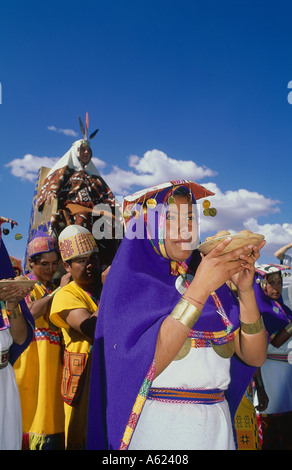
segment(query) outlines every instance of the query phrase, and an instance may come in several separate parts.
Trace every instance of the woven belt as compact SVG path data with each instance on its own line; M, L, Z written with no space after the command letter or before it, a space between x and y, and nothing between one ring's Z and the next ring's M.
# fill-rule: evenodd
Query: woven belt
M219 389L189 389L167 388L151 388L148 394L147 399L170 403L186 403L203 404L210 405L224 401L225 399L224 391Z
M2 350L4 351L0 351L0 369L1 369L5 368L8 364L9 351L7 350Z
M268 359L276 361L285 362L289 362L288 358L289 360L288 354L284 355L276 354L269 354L267 355L267 359Z

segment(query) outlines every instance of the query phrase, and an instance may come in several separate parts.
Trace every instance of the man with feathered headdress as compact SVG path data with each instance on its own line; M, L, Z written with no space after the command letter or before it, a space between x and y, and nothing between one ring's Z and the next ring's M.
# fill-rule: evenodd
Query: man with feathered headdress
M94 220L93 208L98 205L107 205L110 219L117 203L113 193L99 173L92 160L92 150L90 145L90 141L96 134L98 130L94 131L87 140L88 122L88 114L86 117L86 129L85 131L81 119L79 118L80 125L84 138L73 143L72 147L63 156L53 167L49 172L44 182L43 186L36 203L38 210L42 212L45 202L51 204L53 198L58 198L58 212L52 215L51 224L52 230L57 237L60 232L66 226L74 224L83 226L92 232ZM111 251L109 258L113 257L116 249L115 237L111 234L111 240L102 240L101 244ZM112 228L112 221L110 221L110 228ZM102 246L100 251L103 252Z

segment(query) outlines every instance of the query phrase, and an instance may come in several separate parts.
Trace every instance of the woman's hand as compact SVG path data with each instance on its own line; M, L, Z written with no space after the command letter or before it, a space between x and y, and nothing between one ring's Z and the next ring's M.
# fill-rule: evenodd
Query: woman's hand
M255 267L255 263L260 255L260 251L266 243L264 239L258 246L252 245L248 245L250 253L247 255L243 255L245 254L240 255L240 260L242 264L242 270L232 276L231 280L236 287L238 291L242 292L246 292L252 287L254 280Z
M8 286L6 286L0 289L0 300L4 300L8 304L10 308L12 308L18 304L20 300L24 299L29 293L32 289L32 287L23 288L23 286L21 286L16 283L12 283Z
M212 291L216 290L228 280L233 278L236 275L240 275L245 268L246 270L247 263L246 259L252 250L249 244L233 250L227 253L223 254L222 253L226 246L231 243L232 237L228 237L221 242L206 255L202 256L202 260L196 272L195 277L184 295L184 298L199 308L200 304L204 304ZM193 303L193 299L197 299L197 303ZM250 259L247 266L250 266L251 261Z

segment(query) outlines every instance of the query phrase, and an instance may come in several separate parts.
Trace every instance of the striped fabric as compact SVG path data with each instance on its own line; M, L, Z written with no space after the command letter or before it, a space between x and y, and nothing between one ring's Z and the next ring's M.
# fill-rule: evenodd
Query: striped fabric
M210 405L224 401L225 398L224 391L219 389L189 389L167 388L151 388L146 399L161 401L159 402L172 403L201 404Z
M49 328L35 328L33 341L48 341L53 344L59 345L61 342L61 335L58 331L54 331Z

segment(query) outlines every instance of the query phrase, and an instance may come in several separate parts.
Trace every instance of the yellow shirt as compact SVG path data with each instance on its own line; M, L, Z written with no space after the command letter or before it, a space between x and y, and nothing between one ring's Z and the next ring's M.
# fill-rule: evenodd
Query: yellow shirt
M31 449L55 449L63 446L64 434L64 405L61 396L62 364L61 331L49 323L49 308L45 315L35 319L35 327L33 340L28 347L17 360L14 366L16 380L19 390L21 402L23 428L25 447ZM37 282L28 297L29 302L43 298L47 292L45 286Z
M81 288L73 281L72 281L55 294L52 304L50 314L50 319L53 324L61 328L65 344L65 349L70 352L75 352L88 353L92 343L92 341L84 337L83 335L72 328L62 319L61 314L63 311L83 308L87 309L90 314L93 314L97 309L97 305L86 291Z
M97 305L89 295L73 281L57 292L53 299L50 314L50 321L61 329L65 345L65 362L63 372L63 377L62 388L63 392L68 389L70 393L64 398L65 404L65 448L69 450L72 449L85 449L86 441L87 414L88 404L89 385L91 358L90 353L92 344L91 340L69 326L62 318L62 312L81 308L88 310L89 314L93 314L97 309ZM78 376L79 372L83 370L86 363L86 373L82 375L81 383L82 387L77 388L82 391L78 394L78 400L70 404L69 399L66 403L68 397L72 399L72 390L76 389L75 385L70 387L70 381ZM80 359L80 366L75 375L73 367ZM73 358L70 363L70 357Z

